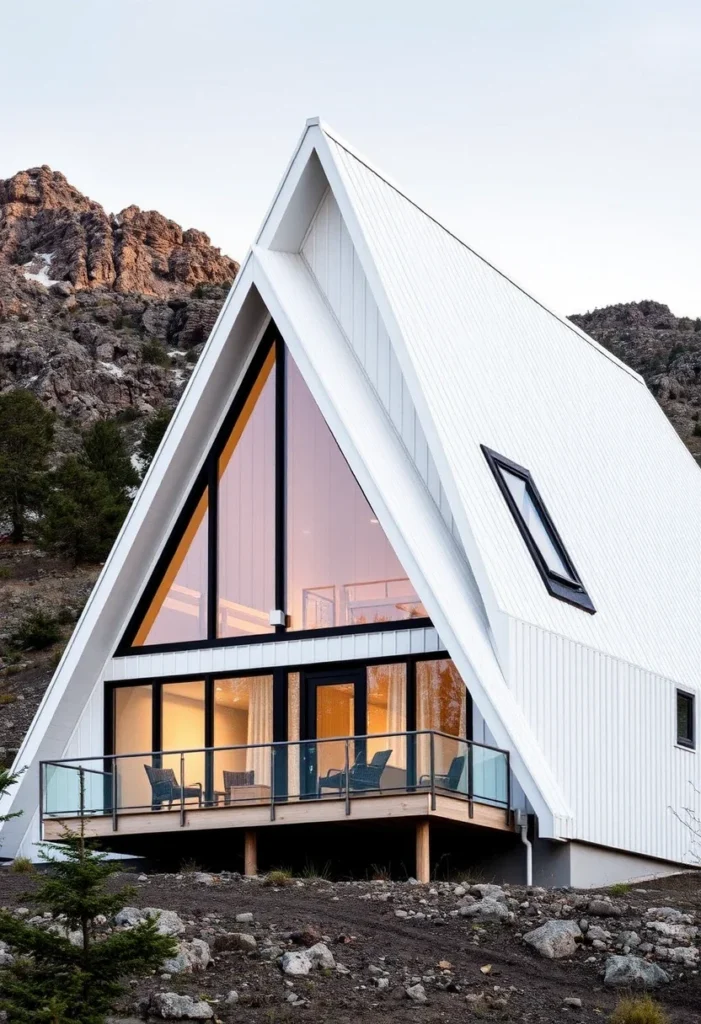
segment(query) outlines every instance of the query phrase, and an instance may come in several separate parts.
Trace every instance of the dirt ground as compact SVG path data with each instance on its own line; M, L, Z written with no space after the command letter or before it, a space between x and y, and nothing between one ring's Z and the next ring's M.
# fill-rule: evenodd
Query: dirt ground
M133 984L119 1011L125 1016L137 1016L152 991L173 991L215 1000L215 1019L252 1024L276 1024L289 1021L355 1024L415 1022L457 1024L472 1019L548 1023L565 1020L606 1021L620 995L602 986L603 965L607 955L584 945L571 960L548 961L522 943L523 921L518 915L513 923L476 926L463 917L448 916L457 901L447 885L423 886L392 882L330 882L308 879L273 889L258 880L214 876L213 883L203 885L195 874L153 875L138 883L136 875L120 874L113 883L137 886L130 905L175 910L187 924L187 937L202 937L213 945L217 932L252 931L259 941L258 952L220 951L205 972L163 979L157 976ZM632 915L652 906L668 906L698 915L701 911L701 886L697 875L649 883L622 896ZM286 979L275 960L264 960L262 950L271 941L287 949L299 949L322 937L347 973L316 971L304 978ZM701 1022L701 980L698 970L663 964L673 982L654 993L674 1024ZM24 905L32 877L0 873L0 903L11 906ZM406 995L407 985L422 979L428 999L423 1005L414 1005ZM435 917L401 919L395 916L399 907L436 911ZM387 972L389 989L379 992L372 980L379 970ZM530 898L526 890L510 886L509 897L523 902ZM240 1000L232 1009L223 1005L229 990L236 989ZM568 996L581 998L582 1008L569 1008L563 1003ZM235 915L251 912L253 924L236 923ZM286 1001L292 990L303 1003L295 1006ZM572 901L576 894L561 891L552 895ZM483 992L477 1003L468 1000Z

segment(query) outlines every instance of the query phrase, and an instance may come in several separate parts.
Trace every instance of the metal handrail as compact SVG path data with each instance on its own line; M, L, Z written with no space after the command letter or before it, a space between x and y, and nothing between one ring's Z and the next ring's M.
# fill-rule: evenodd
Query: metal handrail
M251 744L243 744L168 750L151 750L138 752L103 754L47 761L40 761L40 765L48 765L61 766L73 763L78 764L84 761L134 758L196 754L275 747L279 748L307 744L336 743L343 740L356 741L431 735L509 756L508 750L437 730L422 729L418 730L365 734L346 736L301 739L297 740L274 741ZM98 772L92 769L85 769L94 771L98 774L112 774Z
M224 752L269 749L270 794L267 798L255 797L257 804L270 804L270 819L274 822L276 802L312 798L309 792L290 793L286 784L283 794L276 791L276 771L279 755L284 750L298 748L301 754L307 747L316 765L315 749L324 744L344 744L344 785L339 786L338 797L344 799L346 815L351 815L351 798L370 791L364 790L352 791L350 744L357 743L362 747L365 742L396 738L415 742L418 737L428 736L430 772L427 780L431 811L436 811L437 790L445 787L437 783L435 737L466 747L467 791L446 789L453 797L468 800L470 819L474 816L474 800L503 808L509 817L511 800L510 755L506 750L436 730L418 730L260 743L192 748L185 750L159 751L150 750L139 753L107 754L40 762L40 815L42 826L45 816L58 817L75 815L75 810L59 810L45 811L45 772L48 767L65 768L78 772L81 781L80 814L111 814L113 831L117 831L119 814L154 807L148 804L118 806L117 777L117 763L125 760L179 757L180 794L176 804L181 826L185 826L188 811L185 781L185 759L188 754L210 756ZM505 799L486 793L474 794L474 754L476 748L503 756L505 763ZM109 780L110 792L108 806L85 810L83 778L86 772ZM385 787L384 793L424 791L424 785L408 778L405 785ZM84 761L98 760L111 763L109 771L86 768ZM212 802L209 781L205 789L208 810L217 809L218 801ZM284 775L289 762L285 759L282 763ZM322 797L320 788L316 795Z

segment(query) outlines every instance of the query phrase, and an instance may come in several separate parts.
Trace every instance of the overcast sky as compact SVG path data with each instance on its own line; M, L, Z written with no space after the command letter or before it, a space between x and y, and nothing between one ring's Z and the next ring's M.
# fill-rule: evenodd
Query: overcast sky
M570 314L614 302L653 298L669 304L677 315L701 316L701 1L692 0L352 0L34 0L2 4L0 34L0 178L44 162L66 174L72 183L113 212L133 203L203 230L229 254L241 260L254 234L308 116L319 115L463 239L557 311Z

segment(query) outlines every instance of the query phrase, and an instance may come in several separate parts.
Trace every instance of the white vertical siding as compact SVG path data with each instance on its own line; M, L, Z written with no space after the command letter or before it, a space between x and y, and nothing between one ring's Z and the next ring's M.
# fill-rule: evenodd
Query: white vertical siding
M105 675L106 681L172 677L181 675L228 671L237 672L255 669L360 660L436 652L445 649L437 631L430 627L311 638L168 653L148 653L112 659L109 663ZM101 751L102 737L98 738L98 747L81 748L80 755L87 749Z
M320 205L302 246L302 255L326 299L441 513L456 539L458 535L450 508L433 459L389 337L332 191L328 190Z
M701 812L701 799L693 793L693 785L701 789L701 755L676 746L676 682L518 620L510 620L510 685L575 813L572 838L670 860L690 862L690 834L673 813L691 805Z

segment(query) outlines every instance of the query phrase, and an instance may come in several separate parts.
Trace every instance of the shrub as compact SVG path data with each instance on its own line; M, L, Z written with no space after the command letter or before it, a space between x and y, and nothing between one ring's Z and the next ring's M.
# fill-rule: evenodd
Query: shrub
M166 366L169 364L169 359L165 348L157 339L148 339L142 344L141 353L142 361L153 365Z
M29 615L20 625L10 638L10 644L19 650L42 650L51 646L61 638L61 629L58 621L54 616L42 611L38 611Z
M150 465L164 435L172 416L172 410L166 407L161 407L147 420L138 450L138 455L143 467L144 474Z
M9 705L17 701L17 697L14 693L4 692L0 694L0 707Z
M11 873L23 874L32 873L35 871L35 867L30 858L21 856L15 858L12 862L9 869Z
M0 938L11 946L16 956L15 963L3 970L0 1006L9 1020L30 1024L102 1024L122 990L123 979L152 974L176 949L175 939L158 934L156 920L152 917L128 931L115 931L105 937L96 932L97 919L113 917L133 896L133 890L109 891L107 882L120 865L89 849L83 832L66 832L63 836L60 861L52 852L44 850L42 856L50 868L29 899L38 910L47 910L64 921L67 929L80 935L78 944L73 944L67 936L51 932L14 917L6 911L0 912Z
M9 578L12 574L11 570L9 566L0 566L0 579L5 579Z
M292 883L292 872L287 869L276 869L269 872L264 878L263 885L270 887L283 887Z
M662 1007L647 996L636 998L625 998L619 1002L609 1020L610 1024L668 1024L669 1019Z
M696 436L701 436L701 423L697 422L696 423L693 430L693 435Z

